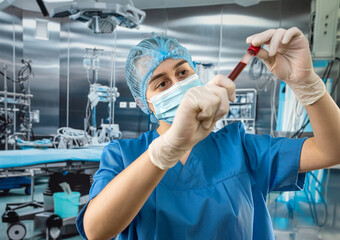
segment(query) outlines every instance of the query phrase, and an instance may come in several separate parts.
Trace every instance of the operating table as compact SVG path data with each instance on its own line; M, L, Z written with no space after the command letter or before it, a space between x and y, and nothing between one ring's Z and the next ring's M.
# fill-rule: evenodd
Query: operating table
M27 220L34 220L36 226L37 222L40 229L43 224L43 230L46 230L46 239L60 239L65 232L65 226L74 225L75 218L62 219L51 210L46 208L46 202L38 202L34 200L34 180L36 176L48 176L52 174L63 172L64 173L82 173L93 174L98 168L103 146L75 149L33 149L4 151L0 151L0 180L6 178L31 177L31 202L7 204L5 213L2 216L2 221L8 223L7 236L11 239L22 239L26 234L26 226L20 221ZM24 214L17 212L17 210L28 207L34 209ZM85 204L87 195L80 199L81 204Z

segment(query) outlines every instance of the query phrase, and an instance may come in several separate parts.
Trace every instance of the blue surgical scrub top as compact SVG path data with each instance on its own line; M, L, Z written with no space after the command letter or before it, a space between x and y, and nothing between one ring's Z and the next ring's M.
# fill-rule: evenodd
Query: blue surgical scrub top
M217 132L210 135L194 146L184 167L180 161L172 168L168 170L163 178L129 226L119 235L120 240L153 240L210 239L255 240L274 239L271 221L266 205L266 196L271 191L299 190L303 189L305 174L298 173L300 156L302 145L305 139L272 138L267 135L260 135L246 134L242 123L235 123L227 126ZM93 199L110 181L143 153L147 150L150 143L159 136L156 129L143 134L137 139L125 139L112 141L103 151L99 169L95 175L89 198ZM86 205L78 216L76 222L79 233L86 239L83 227L83 218Z

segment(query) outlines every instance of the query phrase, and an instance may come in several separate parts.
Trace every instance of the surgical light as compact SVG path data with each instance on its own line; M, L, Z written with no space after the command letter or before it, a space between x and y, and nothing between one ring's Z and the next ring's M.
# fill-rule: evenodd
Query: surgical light
M141 10L134 7L133 2L130 0L127 4L123 5L116 3L105 2L89 1L82 1L69 3L65 3L65 5L50 10L50 16L55 18L59 18L68 17L71 19L87 23L89 28L96 34L107 33L111 33L115 30L116 26L119 26L129 28L136 28L144 21L145 17L145 12Z

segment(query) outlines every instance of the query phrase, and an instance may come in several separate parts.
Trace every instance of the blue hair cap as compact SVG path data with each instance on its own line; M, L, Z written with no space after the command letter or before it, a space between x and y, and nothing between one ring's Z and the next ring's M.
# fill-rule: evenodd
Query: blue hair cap
M157 66L163 61L168 58L186 60L194 71L195 68L190 55L186 48L181 45L176 39L165 36L158 36L152 38L146 39L142 41L137 45L131 49L127 58L125 68L125 74L128 86L137 104L143 112L149 115L150 111L146 99L146 92L149 80ZM153 122L159 122L152 113L151 120Z

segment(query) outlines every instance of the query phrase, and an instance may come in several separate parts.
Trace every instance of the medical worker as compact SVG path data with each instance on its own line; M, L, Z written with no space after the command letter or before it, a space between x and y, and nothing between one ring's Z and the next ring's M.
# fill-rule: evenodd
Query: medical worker
M302 190L306 171L328 167L340 163L340 110L325 89L323 82L313 70L308 41L300 30L294 27L289 29L271 29L247 38L247 43L257 46L267 43L269 50L261 49L257 55L277 77L287 83L293 90L299 101L307 110L315 137L307 139L272 138L266 135L258 135L246 134L242 123L230 124L214 134L212 130L217 120L229 111L229 101L235 100L235 84L224 75L218 75L204 86L197 77L189 52L174 39L169 37L155 37L143 41L131 49L126 64L126 80L137 103L145 113L151 114L153 121L159 121L159 128L146 132L137 139L125 139L112 141L103 151L100 167L94 178L94 182L90 191L90 201L82 210L77 219L77 227L82 236L89 239L111 239L118 235L120 240L135 239L145 240L218 239L247 240L254 239L259 240L274 239L271 221L266 205L266 195L272 191L286 191Z

